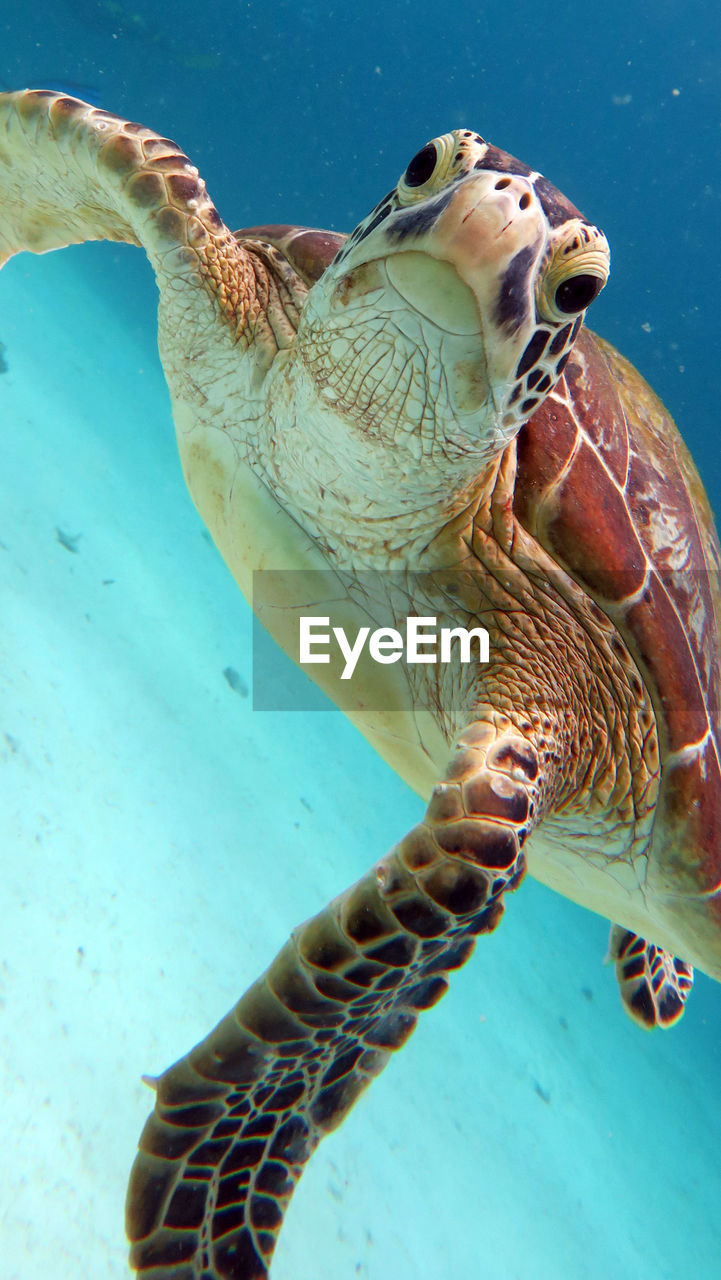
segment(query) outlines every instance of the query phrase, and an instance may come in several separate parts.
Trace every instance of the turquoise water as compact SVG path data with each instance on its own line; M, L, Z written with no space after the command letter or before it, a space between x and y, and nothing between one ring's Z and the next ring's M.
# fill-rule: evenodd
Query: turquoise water
M360 874L418 818L422 807L337 714L254 714L243 691L251 685L249 612L198 521L182 482L155 344L153 281L142 254L125 246L91 245L42 258L17 257L0 276L0 469L2 882L7 900L0 928L0 1062L3 1108L0 1280L127 1279L121 1215L127 1174L151 1097L140 1076L160 1071L204 1035L273 956L292 928ZM168 18L158 6L76 2L6 11L0 57L2 87L63 83L178 140L198 165L229 224L290 220L347 229L369 210L428 136L465 123L543 170L607 231L615 258L613 280L594 310L594 325L634 360L669 404L694 452L717 508L721 507L717 414L720 17L708 4L606 5L602 12L532 6L399 4L332 11L310 4L206 6ZM527 880L502 922L336 1134L322 1143L296 1191L277 1250L273 1280L414 1280L701 1279L721 1277L719 1068L721 1064L721 992L701 976L678 1029L646 1037L624 1017L605 955L607 924Z

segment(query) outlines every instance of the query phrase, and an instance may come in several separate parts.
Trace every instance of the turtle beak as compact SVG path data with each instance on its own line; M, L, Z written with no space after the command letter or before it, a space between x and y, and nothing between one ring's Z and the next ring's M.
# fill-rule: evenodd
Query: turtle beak
M547 223L543 209L531 183L525 177L512 174L481 171L469 175L462 181L438 220L433 233L440 250L470 284L478 275L500 274L521 249L545 241Z
M491 344L504 354L504 363L511 369L517 358L512 336L532 320L534 285L539 263L547 245L548 225L543 209L531 183L523 176L483 171L469 176L460 186L434 229L440 251L475 297L484 334L490 336L495 324L503 327L504 342ZM488 366L491 375L505 381L508 371ZM486 354L492 366L492 351Z

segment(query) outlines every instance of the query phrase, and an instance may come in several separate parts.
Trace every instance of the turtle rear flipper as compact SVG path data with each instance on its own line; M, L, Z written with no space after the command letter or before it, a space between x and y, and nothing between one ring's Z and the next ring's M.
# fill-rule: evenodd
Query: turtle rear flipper
M500 733L484 723L464 733L444 784L435 790L424 821L360 881L296 931L270 967L208 1037L158 1079L156 1107L145 1127L130 1181L127 1206L132 1265L148 1280L263 1280L292 1190L320 1137L338 1125L363 1089L411 1034L420 1011L433 1005L447 989L446 972L461 966L473 951L475 935L494 929L503 911L503 892L516 887L524 873L523 840L538 815L539 767L534 746L516 733Z
M624 1007L632 1019L644 1028L651 1029L658 1026L666 1028L674 1024L683 1015L685 1002L693 984L693 967L633 932L617 925L612 925L609 943L609 959L614 961L617 978Z

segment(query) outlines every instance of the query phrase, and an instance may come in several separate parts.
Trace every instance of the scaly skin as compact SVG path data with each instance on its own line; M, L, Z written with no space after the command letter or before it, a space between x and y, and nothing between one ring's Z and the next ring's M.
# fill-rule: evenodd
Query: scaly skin
M143 1132L128 1191L127 1228L132 1241L131 1262L145 1280L264 1280L289 1197L306 1161L323 1135L338 1125L357 1097L412 1031L420 1011L435 1004L447 988L446 974L469 959L475 936L495 929L503 910L503 893L516 887L525 871L521 844L542 810L538 757L532 743L497 719L471 726L462 736L444 784L437 788L423 822L355 885L297 930L269 968L202 1043L157 1080L157 1105Z
M177 145L147 129L68 97L36 90L0 96L0 265L20 249L39 253L88 240L103 239L143 245L153 267L160 292L159 341L182 373L207 343L219 324L224 332L228 362L236 377L247 368L243 392L250 405L257 396L252 389L253 378L293 339L306 289L271 246L240 251L235 239L218 214L197 171ZM204 396L207 391L202 376L192 382L192 396ZM252 345L254 354L251 370L241 356ZM216 384L220 373L216 364L211 383Z
M608 414L583 401L599 384L580 367L599 353L592 343L560 377L582 324L554 302L558 282L606 278L604 238L550 184L466 130L437 140L439 180L424 194L423 148L395 189L357 229L306 301L313 278L267 238L231 236L188 158L169 140L58 94L0 95L0 263L19 250L40 251L101 237L144 246L160 287L160 342L187 483L235 577L248 595L253 568L393 568L431 571L428 585L394 599L395 619L422 605L449 622L486 622L494 633L487 667L417 672L412 709L404 722L367 719L362 729L425 796L439 775L423 822L355 886L297 931L269 969L211 1034L157 1081L157 1105L143 1133L127 1199L133 1264L146 1280L263 1280L291 1192L308 1156L446 988L445 974L469 958L475 936L494 928L527 863L597 909L624 913L611 945L625 1002L643 1025L666 1025L680 1015L691 969L631 931L656 920L651 885L653 827L667 749L661 892L667 912L656 914L675 942L675 889L697 909L701 957L718 965L718 926L705 901L719 890L712 857L699 878L701 839L687 852L682 840L687 811L701 814L699 781L715 760L708 658L715 638L706 596L694 594L693 637L683 671L690 702L675 716L648 640L665 592L646 598L643 582L667 556L669 528L688 542L698 506L683 506L696 482L683 461L653 507L619 397L624 466ZM516 434L559 378L541 433L525 435L536 465L516 473ZM633 546L634 591L612 595L620 580L604 555L620 528L614 550ZM640 434L656 464L668 442ZM289 622L273 633L290 649ZM337 671L325 687L338 693Z
M172 141L96 108L61 95L37 90L0 95L0 163L3 167L2 220L0 227L0 263L21 249L37 253L89 240L105 239L144 246L162 287L169 280L202 281L242 343L252 342L256 325L265 321L266 307L250 258L235 251L235 241L219 217L196 168ZM75 197L64 204L61 192L72 190ZM22 149L23 165L18 164L18 150Z

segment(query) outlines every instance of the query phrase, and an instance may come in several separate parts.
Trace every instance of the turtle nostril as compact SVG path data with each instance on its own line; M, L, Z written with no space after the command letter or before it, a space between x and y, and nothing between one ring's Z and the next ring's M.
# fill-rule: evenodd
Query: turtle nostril
M524 193L521 197L519 201L519 206L521 210L525 210L529 206L531 202L531 198L529 193Z
M501 190L507 188L511 183L511 178L505 177L498 181L495 185L495 190Z

